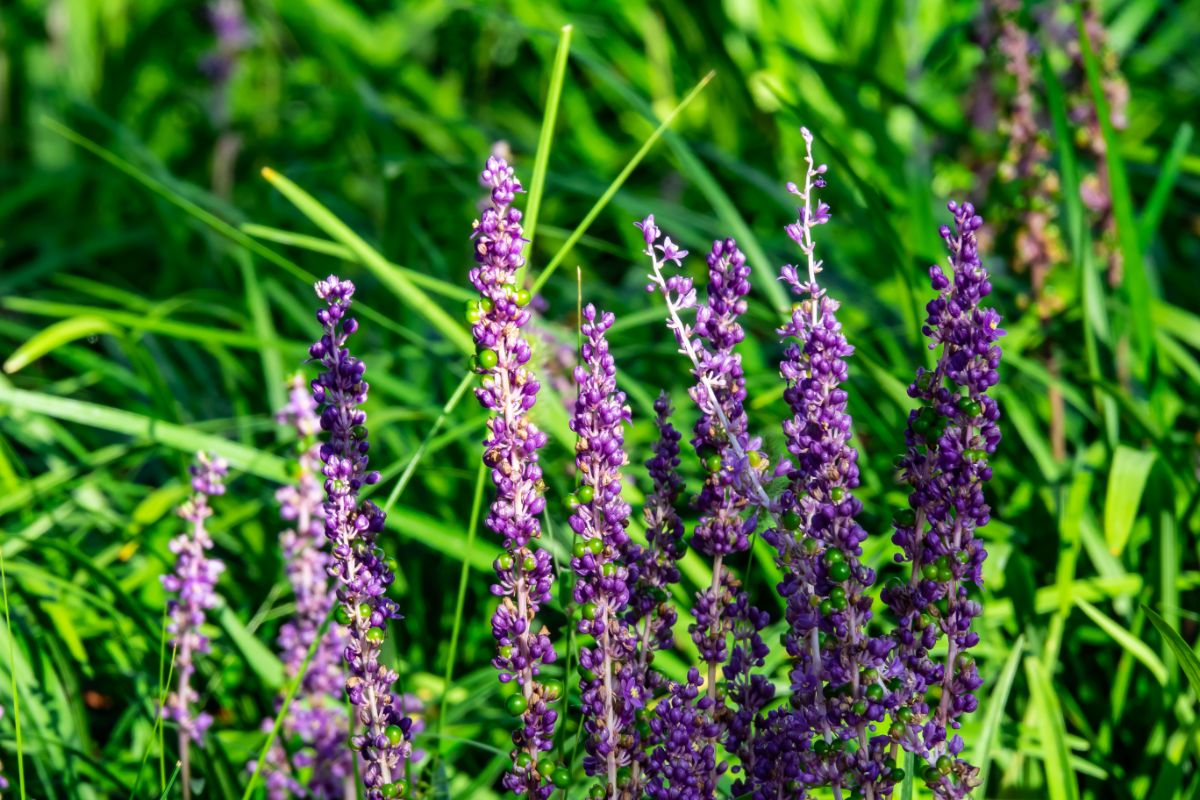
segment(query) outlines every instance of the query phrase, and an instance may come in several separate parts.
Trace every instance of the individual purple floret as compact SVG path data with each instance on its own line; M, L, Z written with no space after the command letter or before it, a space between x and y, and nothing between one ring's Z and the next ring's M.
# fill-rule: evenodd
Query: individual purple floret
M852 423L847 412L846 359L853 352L835 315L839 306L816 281L822 265L816 258L812 230L830 219L830 209L813 191L825 186L826 167L813 162L811 132L801 129L806 146L807 170L802 188L790 183L787 189L801 199L798 220L786 228L807 259L806 278L801 267L786 265L780 277L802 298L779 333L790 340L779 370L787 385L784 396L793 414L782 424L793 466L780 502L783 523L763 535L778 551L778 562L786 578L777 586L786 603L787 630L783 642L791 660L792 718L784 724L777 714L767 727L775 727L774 735L760 737L760 760L781 758L776 738L784 731L798 741L786 755L800 760L797 766L772 765L763 775L775 784L759 785L753 775L748 782L767 795L785 788L779 784L799 780L807 786L853 787L869 799L889 795L895 774L886 763L887 738L869 736L890 705L884 663L891 642L865 634L872 608L868 591L876 579L873 571L860 562L866 533L855 519L863 506L851 493L859 484L858 453L850 443Z
M645 464L654 488L645 502L646 542L645 547L629 542L624 555L629 568L630 601L626 616L638 643L633 666L637 673L635 682L643 691L643 705L648 706L662 695L666 687L666 679L653 665L655 652L673 647L673 627L679 616L670 598L670 586L680 581L678 562L685 552L684 524L676 508L685 486L678 473L681 434L670 424L671 407L668 397L664 391L654 402L659 437L654 446L654 454ZM641 797L644 792L647 760L650 750L657 742L645 742L636 752L627 788L631 797Z
M213 721L210 714L193 709L199 697L191 682L196 670L196 657L209 652L210 642L201 630L206 621L206 612L216 605L215 583L225 567L223 563L207 555L213 544L204 522L213 514L208 498L223 494L227 464L223 459L200 452L190 469L192 493L177 513L189 523L189 528L171 541L170 550L177 555L174 570L161 578L164 589L176 595L168 604L168 630L172 635L171 642L175 650L174 670L177 676L176 689L167 696L163 711L164 718L175 721L178 726L182 784L185 796L190 796L190 743L202 744L204 733Z
M960 716L977 708L974 693L982 682L969 651L979 640L970 623L982 611L978 602L969 598L968 585L982 586L982 566L987 554L975 530L988 523L990 512L982 487L992 474L987 460L1000 442L998 403L985 393L998 382L1000 318L995 310L980 304L992 288L978 254L976 232L983 223L971 204L949 203L955 226L940 229L950 254L950 276L937 264L928 271L937 297L928 303L924 332L940 355L933 371L920 369L908 392L920 405L909 414L906 436L908 451L901 463L902 479L910 486L909 507L896 516L893 540L903 551L895 559L912 564L910 581L892 580L881 596L899 620L896 653L902 672L904 705L896 711L895 738L928 763L923 776L938 798L964 798L976 784L979 771L960 758L964 741L951 731L960 727ZM949 638L945 659L932 654L943 633Z
M509 791L542 800L554 793L550 768L540 762L540 754L551 749L557 712L550 707L558 692L537 680L543 666L557 658L546 628L534 623L542 605L550 601L554 576L550 552L530 546L541 534L538 517L545 508L544 487L537 454L547 438L529 419L540 385L527 366L532 353L521 329L529 322L529 292L517 288L516 273L524 264L521 213L510 205L522 188L506 161L494 156L489 158L481 180L491 188L491 204L474 224L476 266L470 272L470 280L482 296L468 311L477 348L476 366L484 378L475 395L491 414L483 457L498 492L486 519L488 527L502 537L505 551L494 563L497 579L491 591L502 600L491 621L499 652L493 661L504 684L516 680L520 691L508 699L508 709L522 721L513 734L513 765L502 781Z
M617 391L615 366L605 335L615 319L611 313L600 313L590 304L582 310L582 362L573 372L578 394L570 427L576 435L576 465L581 485L572 498L573 512L568 520L577 537L571 565L577 576L573 597L581 613L577 631L594 639L596 645L580 649L581 695L586 752L584 767L587 774L606 778L606 797L619 797L618 769L629 765L640 743L633 721L644 700L634 659L636 640L624 613L629 602L628 571L622 557L630 542L626 529L631 508L621 498L621 470L627 461L623 428L632 415L623 392Z
M296 374L290 382L289 404L278 415L279 421L295 429L299 454L295 482L276 491L281 517L292 525L279 536L286 563L286 571L295 599L295 615L281 626L278 638L280 654L289 682L296 678L321 627L337 600L328 574L332 558L322 547L325 528L319 442L320 421L312 392L302 375ZM326 800L344 797L346 780L353 772L353 754L347 746L349 723L341 696L344 679L341 654L347 643L347 631L342 625L331 624L315 650L282 726L287 739L297 739L303 746L289 755L282 745L271 748L267 758L273 772L265 780L271 800L283 800L295 794ZM270 731L274 719L265 719L264 729ZM307 779L300 779L300 771L307 771Z
M714 721L715 700L701 693L703 682L697 669L692 667L685 683L671 683L668 697L660 703L649 720L650 738L658 743L648 756L646 794L655 800L706 800L715 796L718 779L727 766L716 759L716 742L721 732L721 725Z
M317 296L327 304L316 313L324 331L320 340L310 347L310 356L325 369L312 384L313 396L320 409L320 426L327 435L319 450L324 465L325 533L331 545L332 561L327 569L337 585L338 621L349 628L343 655L349 671L345 684L358 723L351 743L360 753L367 800L401 796L407 792L404 763L411 751L410 733L411 721L396 710L392 688L398 674L378 660L389 620L401 618L396 603L385 595L394 577L376 540L384 525L385 513L371 502L357 499L362 486L377 483L380 473L368 470L368 443L365 412L359 407L367 400L368 384L364 381L365 365L346 348L347 339L359 328L356 319L347 315L355 289L353 283L332 276L316 284Z

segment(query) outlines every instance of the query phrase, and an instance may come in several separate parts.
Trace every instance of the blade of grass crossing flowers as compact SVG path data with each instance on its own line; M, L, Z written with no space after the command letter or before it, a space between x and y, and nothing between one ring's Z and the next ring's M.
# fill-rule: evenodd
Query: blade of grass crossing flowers
M1183 123L1178 129L1160 169L1156 180L1138 221L1138 240L1143 251L1149 246L1158 227L1180 173L1183 159L1189 148L1193 137L1194 129L1189 123Z
M1133 339L1139 358L1133 360L1133 368L1144 382L1148 378L1154 355L1155 346L1151 316L1151 286L1141 249L1127 174L1116 131L1113 126L1098 63L1087 31L1082 6L1076 6L1076 15L1079 32L1079 42L1105 146L1105 157L1108 169L1112 210L1117 226L1118 240L1124 264L1123 281L1133 321Z
M79 133L51 118L44 117L40 120L46 128L96 156L133 179L149 190L187 213L222 236L306 283L315 283L317 278L288 259L257 241L131 163ZM422 342L423 338L397 323L389 317L361 303L355 303L358 314L376 324L415 342Z
M980 797L986 796L987 780L991 765L993 752L1004 716L1004 712L1024 650L1024 635L1022 634L1012 645L1010 653L1004 664L987 701L987 708L976 743L974 761L979 766L979 779Z
M632 173L683 110L686 109L715 76L715 71L709 71L667 116L643 144L596 202L532 284L531 291L535 295L543 287L569 253Z
M94 315L81 315L56 322L35 334L18 347L5 361L3 365L4 372L12 374L62 346L83 338L93 337L101 334L120 335L122 331L107 320Z
M457 648L465 607L466 594L470 569L470 559L462 559L452 629L448 648L447 661L444 673L443 690L436 729L440 754L444 720L446 716L448 699L452 682L457 653ZM487 467L481 460L477 474L467 535L467 546L468 552L473 546L481 516Z
M4 616L9 648L8 658L11 681L10 691L12 700L19 793L21 800L26 800L26 787L24 769L24 743L21 723L20 700L18 691L15 649L15 638L12 627L9 597L7 588L6 566L2 547L0 550L0 589L4 605Z
M524 228L527 241L527 250L531 255L545 187L545 181L567 66L573 27L569 24L562 27L551 75L544 115L535 158L524 222ZM514 282L519 286L522 282L522 277L519 273Z
M1184 673L1195 692L1200 693L1200 662L1193 648L1155 611L1143 605L1147 617L1174 653L1180 664Z
M433 302L431 298L327 208L306 191L289 179L269 167L263 167L262 176L270 183L305 216L332 238L348 247L358 261L365 266L396 295L400 302L424 317L448 340L469 354L475 350L472 338L461 324L453 319L442 307Z
M267 754L278 735L287 712L302 682L310 662L325 636L332 619L334 609L330 609L319 629L285 695L275 718L272 728L259 753L253 773L247 783L242 800L249 800L252 794L265 762Z
M1044 770L1047 790L1048 800L1079 800L1078 785L1071 767L1063 714L1057 695L1044 666L1036 656L1027 656L1024 660L1025 671L1030 688L1032 704L1038 717Z
M469 371L464 376L434 422L429 431L409 460L396 484L390 493L383 508L385 514L389 512L404 490L429 447L430 443L440 431L445 421L454 410L469 387L474 381L475 375Z

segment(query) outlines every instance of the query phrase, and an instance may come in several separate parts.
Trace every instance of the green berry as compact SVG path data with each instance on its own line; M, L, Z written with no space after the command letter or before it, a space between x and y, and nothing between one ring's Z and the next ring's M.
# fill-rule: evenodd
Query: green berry
M831 489L830 493L833 503L841 503L845 497L846 493L845 489L840 486L836 486Z
M986 451L979 449L969 449L964 452L964 458L972 463L986 459L987 455Z
M398 747L404 739L404 734L402 728L396 725L390 725L385 728L384 734L387 738L391 747Z
M916 521L915 516L915 512L911 509L902 509L895 514L894 519L895 524L900 527L910 528L914 526Z
M866 689L865 694L868 700L877 703L883 700L884 688L878 684L871 684Z
M563 688L563 684L557 680L547 680L542 684L543 692L548 699L553 700L562 696Z
M844 562L845 558L844 554L838 548L831 548L824 554L824 560L827 565L832 565L836 563Z
M588 795L594 800L603 800L606 794L606 790L603 785L596 784L591 787Z
M506 700L506 708L511 715L516 716L523 714L528 707L528 703L525 697L521 694L514 694Z
M843 561L839 561L829 567L829 573L830 577L833 581L840 582L847 580L851 574L851 567Z
M586 555L588 551L586 542L582 540L577 540L573 546L573 555L577 558L582 558Z
M799 514L790 510L783 513L781 521L785 529L793 531L797 529L801 522L801 518ZM809 542L813 540L805 540Z
M978 417L982 412L982 406L980 402L974 399L968 397L964 397L959 401L958 406L959 410L965 415L969 417Z
M936 580L943 583L951 581L953 578L953 572L948 565L945 567L939 567L937 570L937 575Z
M511 554L506 553L499 556L496 560L496 564L499 569L507 571L512 569L515 563L514 558Z
M483 310L480 305L479 301L469 301L466 306L466 317L469 323L474 324L479 322L483 316Z
M537 566L537 559L531 554L525 556L522 563L522 569L526 572L532 572Z
M337 608L335 613L337 622L342 625L349 625L352 620L351 616L344 606L339 605Z
M569 770L564 767L558 767L553 771L551 779L553 784L558 788L563 789L567 788L570 784L571 780L571 774Z
M510 659L514 652L514 647L511 645L505 645L500 647L498 651L500 656L504 659Z
M830 600L826 599L819 602L819 610L822 616L829 616L833 611L833 604Z
M865 715L868 709L867 702L859 700L852 704L852 711L857 716L861 716Z
M906 734L907 730L904 726L899 723L893 723L889 729L889 736L893 739L900 739Z
M532 296L528 290L523 289L516 291L515 301L517 305L523 307L527 305L531 302Z
M601 568L601 573L602 577L609 578L613 577L615 574L615 566L610 562L605 562Z
M902 723L908 723L912 721L913 717L913 713L912 709L906 706L904 706L897 709L894 716Z
M954 761L948 755L942 755L937 759L936 766L938 772L944 775L950 772Z
M515 767L519 770L527 770L532 766L533 762L532 756L528 752L524 752L519 753L514 760Z
M813 744L813 751L819 755L825 754L829 749L829 744L823 739L817 739Z
M812 555L819 551L820 545L816 539L810 538L804 538L802 547L805 553L809 555Z
M906 774L902 768L895 768L890 771L889 776L890 780L895 783L899 783L903 781Z
M840 586L834 586L829 593L829 599L835 603L842 602L844 603L846 599L846 593L844 588Z
M594 498L594 487L587 485L581 485L575 494L581 504L588 504L592 502Z
M373 610L370 604L364 602L358 606L358 613L361 618L368 619L372 616Z
M484 349L479 352L477 356L480 367L486 370L493 370L498 364L498 355L494 350Z
M604 542L598 537L588 540L587 545L588 552L594 555L599 555L604 549Z
M722 460L719 454L712 454L705 459L705 468L710 472L718 472L722 466Z
M384 640L385 636L385 632L382 628L376 627L372 627L367 631L366 636L367 641L372 644L381 644Z
M937 580L938 572L938 567L934 564L925 564L921 569L922 578L932 581Z
M759 451L751 451L747 454L748 462L752 469L758 470L766 462L764 457Z
M598 611L597 606L593 603L588 602L582 608L582 614L585 619L594 620Z
M932 767L926 767L923 771L923 777L927 784L934 785L938 785L940 777L938 771Z

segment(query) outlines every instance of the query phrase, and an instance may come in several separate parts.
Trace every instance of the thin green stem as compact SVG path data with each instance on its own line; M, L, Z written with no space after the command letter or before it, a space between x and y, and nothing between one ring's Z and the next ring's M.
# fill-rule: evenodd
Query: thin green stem
M21 800L26 800L26 786L24 770L23 747L23 738L20 711L20 701L18 691L16 673L15 639L11 622L9 597L7 590L6 569L3 548L0 548L0 589L3 597L5 621L9 644L9 665L17 757L18 784Z
M155 710L155 723L150 739L144 751L130 796L130 800L136 799L137 791L153 741L157 737L159 744L160 776L160 791L165 791L167 787L167 778L165 770L165 734L162 724L162 711L173 674L178 645L173 645L172 654L164 684L162 672L165 659L160 656L160 678L158 703ZM164 633L163 650L165 650L165 626Z

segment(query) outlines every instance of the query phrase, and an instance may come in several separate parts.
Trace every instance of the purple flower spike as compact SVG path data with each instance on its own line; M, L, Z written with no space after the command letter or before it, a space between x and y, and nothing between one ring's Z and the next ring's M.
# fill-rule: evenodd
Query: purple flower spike
M204 522L213 514L208 498L223 494L227 464L223 459L200 452L190 469L192 494L178 510L178 514L189 523L189 528L171 541L170 550L177 555L174 570L161 578L164 589L176 595L168 604L168 629L175 652L176 689L167 696L162 712L164 718L175 721L178 726L181 770L185 782L190 782L190 743L202 745L204 734L212 722L212 717L204 711L196 712L194 707L200 698L191 683L196 670L196 656L209 653L211 643L201 630L206 621L206 612L218 603L214 589L216 581L225 568L223 563L207 556L213 545Z
M520 690L508 704L522 719L513 733L513 765L502 781L508 790L535 800L545 800L554 792L550 768L540 762L540 754L551 749L557 712L549 707L558 693L537 679L542 667L557 658L545 627L535 625L541 606L550 601L554 577L550 552L531 546L541 533L538 517L545 508L543 476L538 461L538 450L546 444L546 436L528 419L541 385L527 367L532 351L521 330L530 320L529 293L516 287L516 273L524 264L521 213L510 205L522 188L506 161L490 156L481 177L484 184L491 188L491 204L474 224L476 266L470 272L470 280L483 297L468 310L477 349L476 368L484 376L475 396L491 414L483 457L497 491L485 523L503 539L505 551L494 563L497 579L491 591L502 600L491 621L499 652L493 661L504 684L516 680Z
M634 661L636 639L624 614L629 602L628 569L622 556L631 544L626 529L631 508L621 498L621 469L627 461L623 428L631 416L624 393L616 389L616 370L605 335L615 319L611 313L600 313L590 304L582 310L582 364L574 370L578 396L570 426L576 435L576 463L581 484L572 499L573 512L568 520L577 537L572 567L578 577L573 598L582 611L577 630L595 639L595 646L580 648L583 724L586 732L584 768L588 774L606 778L608 797L621 797L617 770L630 764L640 742L633 722L644 701Z
M661 743L649 754L649 777L645 793L655 800L706 800L715 796L718 779L727 766L716 758L716 742L722 727L714 721L715 700L701 693L703 682L697 669L691 668L685 683L671 683L668 697L656 708L648 723L652 740Z
M895 559L912 564L910 581L892 580L881 595L898 619L896 656L903 670L904 714L909 721L901 727L900 744L933 766L935 796L950 799L965 798L978 781L978 770L960 758L962 738L950 732L960 727L960 717L978 706L974 693L983 684L969 651L980 639L970 626L982 607L969 596L968 585L982 586L982 566L987 554L975 530L989 522L990 512L982 487L992 474L987 460L1000 442L998 403L985 393L998 382L1000 318L995 310L981 304L992 288L978 254L976 232L983 224L971 204L949 203L955 226L940 229L950 254L951 275L934 265L929 273L937 297L929 302L923 331L940 354L934 371L919 369L908 393L921 404L909 414L906 436L908 450L901 467L902 479L910 486L909 508L896 515L893 541L903 550ZM932 651L943 634L949 638L946 659L935 658Z
M791 660L792 712L775 712L767 725L774 735L761 737L755 759L768 767L747 783L768 794L798 780L808 787L831 786L838 792L853 785L869 797L888 797L894 782L890 768L884 768L886 738L875 741L869 735L894 703L884 681L889 640L868 638L865 628L872 615L868 590L875 582L875 573L860 562L866 534L855 518L863 506L852 494L859 484L858 453L851 443L851 421L847 411L847 359L853 352L835 315L840 305L826 294L816 279L822 264L816 259L812 228L829 220L829 207L815 196L814 189L824 187L826 167L814 163L811 134L804 128L807 168L803 188L787 187L804 202L788 232L807 258L807 277L802 280L797 266L783 266L780 277L802 298L779 333L791 339L779 369L788 385L784 395L793 415L782 426L793 463L788 486L780 499L784 522L763 535L776 549L785 578L777 588L786 601L788 628L783 640ZM794 746L782 753L775 739L785 735L795 738ZM783 766L779 760L791 758L797 763Z
M291 379L288 405L278 414L278 421L295 428L299 453L295 482L276 491L282 518L293 525L280 534L280 544L286 560L286 570L295 599L295 616L280 627L278 645L289 681L296 678L321 627L337 600L328 576L332 558L322 547L325 528L319 442L320 421L310 387L299 373ZM353 754L347 746L349 724L341 696L344 679L340 655L348 642L346 627L332 623L311 658L283 724L286 739L298 739L302 747L290 756L279 742L267 755L273 772L265 780L270 798L280 800L299 794L323 800L334 800L344 795L346 778L353 773ZM274 719L264 719L264 729L270 731ZM308 770L307 780L296 777L300 770Z
M681 579L678 562L685 552L684 524L676 508L685 486L678 473L680 433L670 424L671 407L665 391L654 402L659 437L654 447L654 454L645 464L654 486L644 506L647 544L644 548L630 541L625 552L625 561L629 566L630 601L626 617L637 641L635 684L642 689L644 706L661 696L666 686L666 678L652 666L655 652L673 647L673 628L679 615L670 600L669 587ZM630 797L640 797L644 795L648 756L651 748L661 742L649 741L638 749L627 786Z
M327 569L337 587L338 621L349 627L343 655L350 674L345 683L360 732L351 739L353 747L361 753L366 800L382 800L405 788L404 761L409 757L411 721L397 710L392 688L398 674L378 660L389 620L401 619L396 603L385 596L394 576L375 540L385 524L384 512L369 501L358 501L361 488L379 481L379 472L368 471L368 443L365 412L359 407L367 400L368 384L363 380L366 365L347 350L347 340L358 328L357 320L347 315L355 289L353 283L332 276L316 284L317 296L327 304L316 313L324 330L321 339L310 347L310 356L325 369L312 384L313 397L320 410L320 427L327 435L318 452L323 463L325 534L331 545L332 560Z

